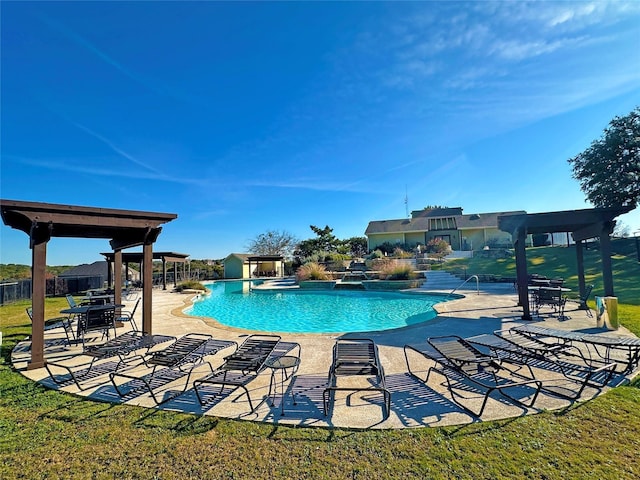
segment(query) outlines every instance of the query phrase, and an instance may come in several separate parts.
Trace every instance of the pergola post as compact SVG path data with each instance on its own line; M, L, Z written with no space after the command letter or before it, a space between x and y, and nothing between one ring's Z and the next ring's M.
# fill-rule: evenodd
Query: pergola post
M117 248L114 252L114 281L113 285L114 291L114 303L118 305L122 304L122 251ZM117 322L116 327L121 327L123 326L122 322Z
M526 255L526 231L523 227L516 230L515 241L516 263L516 271L518 290L518 295L519 303L523 309L522 320L531 320L528 290L528 279Z
M582 298L586 290L586 286L584 270L583 240L579 240L575 242L578 278L579 292L580 298Z
M46 282L46 250L47 242L34 242L32 237L32 319L31 352L31 359L27 366L28 370L40 368L44 367L45 363L44 354L44 328L45 306Z
M614 292L612 271L610 234L611 226L609 222L603 222L600 238L600 246L602 266L603 283L605 296L614 296Z
M166 259L163 255L162 260L162 274L163 290L166 290L166 275L167 271L166 266Z
M142 324L142 329L145 334L152 334L152 290L153 284L152 280L153 272L153 262L152 243L145 243L143 247L143 306L142 315L143 319Z
M174 289L177 285L177 272L178 274L177 262L174 261L173 264L173 269L174 277L173 275L174 281Z
M114 292L114 300L115 304L121 304L122 296L122 288L123 284L122 277L122 250L114 250L114 280L113 284Z
M111 288L113 285L113 277L112 270L113 264L108 259L107 261L107 288Z

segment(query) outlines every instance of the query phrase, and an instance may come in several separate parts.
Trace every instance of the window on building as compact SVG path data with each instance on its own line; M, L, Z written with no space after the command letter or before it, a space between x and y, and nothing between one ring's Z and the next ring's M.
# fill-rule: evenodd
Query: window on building
M456 230L456 225L455 218L451 217L442 217L440 218L434 218L430 219L429 226L429 230Z

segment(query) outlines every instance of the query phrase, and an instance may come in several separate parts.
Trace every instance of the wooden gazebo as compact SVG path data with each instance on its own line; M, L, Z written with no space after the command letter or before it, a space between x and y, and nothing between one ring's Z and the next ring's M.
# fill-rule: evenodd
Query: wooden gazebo
M143 331L150 334L152 330L152 246L162 230L161 225L177 218L176 214L135 211L7 200L0 200L0 213L5 224L24 232L29 236L29 246L32 251L32 307L33 313L31 359L28 365L28 369L40 368L44 366L44 312L46 257L47 244L52 237L108 239L113 250L115 303L121 303L122 279L122 250L138 246L143 246L143 300L142 305Z
M163 289L166 290L167 280L167 262L173 262L173 270L174 288L176 285L177 271L177 267L180 262L184 265L190 255L181 253L171 252L153 252L153 260L162 260L162 271ZM129 263L134 263L142 265L144 264L144 252L122 252L122 262L128 270ZM112 270L111 266L115 261L115 252L107 252L105 253L101 253L105 258L109 265L108 272L108 284L111 285L113 281L111 274Z
M523 309L523 319L530 320L531 316L528 298L528 279L525 243L527 235L548 233L565 232L571 233L576 246L577 266L580 296L583 296L586 288L584 272L583 251L583 242L591 238L599 237L602 263L602 273L605 296L614 296L611 256L610 236L615 226L615 218L632 210L634 206L599 208L531 214L513 214L498 216L498 225L500 230L511 233L514 242L516 257L516 268L519 302Z

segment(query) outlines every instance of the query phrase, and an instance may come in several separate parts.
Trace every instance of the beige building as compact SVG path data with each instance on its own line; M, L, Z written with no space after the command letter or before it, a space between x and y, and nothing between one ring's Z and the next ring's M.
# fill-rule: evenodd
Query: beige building
M502 215L515 214L526 214L522 211L498 212L465 215L461 207L453 208L429 208L412 212L410 218L403 219L371 221L365 231L368 241L369 252L374 250L381 245L387 243L400 246L408 250L414 249L419 245L423 246L433 239L443 239L455 250L483 250L486 246L493 247L512 247L512 239L510 234L499 230L498 225L498 217Z

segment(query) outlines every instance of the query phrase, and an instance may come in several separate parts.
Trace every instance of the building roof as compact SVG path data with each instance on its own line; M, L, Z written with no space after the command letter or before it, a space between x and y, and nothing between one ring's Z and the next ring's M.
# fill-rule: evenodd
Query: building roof
M281 255L258 255L243 253L230 253L224 260L234 257L243 260L244 262L253 261L274 261L283 260L284 257Z
M422 217L452 217L462 215L462 207L448 207L444 208L427 208L420 210L412 211L411 214L413 218Z
M108 263L105 261L97 261L90 264L84 264L73 267L59 274L59 277L80 277L101 276L106 278L108 274Z
M375 234L390 233L414 232L426 231L428 230L429 218L423 217L418 217L420 218L387 220L373 221L369 222L368 226L365 232L365 235Z
M414 217L409 219L402 219L370 221L364 235L391 233L399 233L422 232L429 231L429 221L434 218L444 218L442 217L455 218L457 229L492 228L498 228L498 217L502 215L522 214L526 214L526 211L498 212L462 215L462 208L448 208L417 212L413 212Z
M224 261L225 261L232 258L233 257L240 259L244 261L247 261L250 254L242 253L232 253L225 257Z
M526 214L526 211L509 211L507 212L497 212L477 214L463 215L456 217L456 221L458 229L492 228L498 228L498 217L504 215L509 215Z

